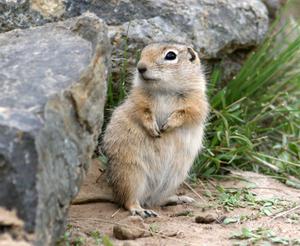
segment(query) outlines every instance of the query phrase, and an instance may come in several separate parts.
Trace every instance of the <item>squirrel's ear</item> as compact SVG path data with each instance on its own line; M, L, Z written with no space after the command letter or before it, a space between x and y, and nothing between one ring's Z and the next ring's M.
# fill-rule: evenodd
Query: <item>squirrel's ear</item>
M192 62L196 60L197 56L196 52L191 48L189 46L187 49L190 55L190 59L188 59Z

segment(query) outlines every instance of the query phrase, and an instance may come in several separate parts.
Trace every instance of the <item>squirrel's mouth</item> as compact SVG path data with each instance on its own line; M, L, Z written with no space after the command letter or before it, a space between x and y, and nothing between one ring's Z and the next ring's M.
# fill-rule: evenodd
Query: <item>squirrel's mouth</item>
M146 82L152 82L157 80L157 79L150 77L144 74L139 74L140 78Z

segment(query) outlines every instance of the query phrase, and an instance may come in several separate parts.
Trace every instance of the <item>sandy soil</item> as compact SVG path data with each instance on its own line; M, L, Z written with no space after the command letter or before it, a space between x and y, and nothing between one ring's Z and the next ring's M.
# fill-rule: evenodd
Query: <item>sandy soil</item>
M101 235L108 235L113 245L235 245L254 245L253 241L229 239L233 234L239 232L244 228L254 230L260 227L272 230L277 238L285 238L296 245L300 245L300 192L264 175L248 172L231 174L231 176L238 176L243 179L230 179L223 181L206 182L193 186L195 191L200 195L202 199L186 186L180 188L179 192L193 197L197 202L192 205L181 205L153 208L160 216L156 218L147 218L141 222L146 231L150 230L153 234L145 233L146 237L138 238L134 240L119 240L114 237L113 228L116 224L128 224L129 228L136 225L130 225L129 213L115 204L107 202L100 202L77 205L72 205L69 212L68 234L64 238L69 242L81 241L78 245L101 245ZM255 199L266 201L260 204L248 205L235 205L227 212L224 205L220 205L221 192L217 190L218 185L225 188L241 189L247 187L255 194ZM97 179L100 173L98 161L94 161L80 193L78 198L97 197L101 193L107 193L107 186L103 185L103 179ZM195 217L209 215L219 219L211 224L200 224L195 222ZM271 212L266 214L262 212L269 199L281 201L273 204ZM224 217L231 218L238 217L242 220L227 224L222 223ZM190 211L188 216L173 216L179 213ZM96 232L100 232L99 240L92 235ZM259 240L255 245L262 245L263 240ZM210 193L210 196L203 196ZM247 215L248 219L243 220Z
M24 227L23 221L22 221L17 217L16 212L17 211L10 211L2 207L0 207L0 246L29 246L31 245L27 242L30 238L31 240L30 235L26 234L23 227Z

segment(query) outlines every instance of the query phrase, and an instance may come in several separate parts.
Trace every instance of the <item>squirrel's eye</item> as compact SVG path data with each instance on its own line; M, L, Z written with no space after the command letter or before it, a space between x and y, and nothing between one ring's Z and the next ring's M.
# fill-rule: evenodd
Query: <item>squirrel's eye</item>
M165 60L175 60L177 56L173 51L168 52L165 56Z

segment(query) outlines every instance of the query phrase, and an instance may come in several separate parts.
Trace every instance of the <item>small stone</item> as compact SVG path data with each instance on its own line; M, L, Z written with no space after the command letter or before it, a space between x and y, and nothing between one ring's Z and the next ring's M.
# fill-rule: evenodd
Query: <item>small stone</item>
M215 222L216 220L216 218L213 218L215 217L209 214L205 216L198 216L195 218L195 222L197 223L204 224L210 224Z
M132 240L137 238L144 237L146 228L141 217L137 216L132 216L120 221L120 225L115 225L113 228L113 233L114 237L120 240Z

